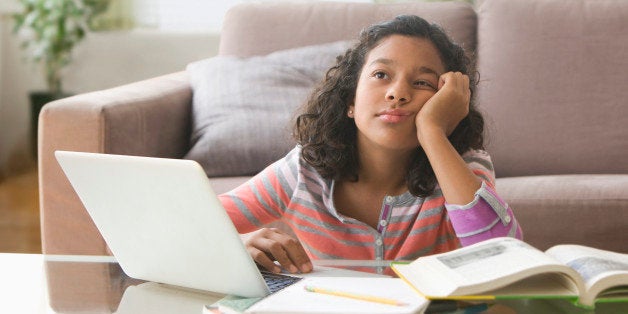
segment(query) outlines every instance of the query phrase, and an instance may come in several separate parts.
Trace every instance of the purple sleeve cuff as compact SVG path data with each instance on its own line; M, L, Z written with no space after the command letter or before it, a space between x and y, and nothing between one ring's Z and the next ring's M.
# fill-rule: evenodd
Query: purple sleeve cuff
M507 236L514 237L522 239L522 232L515 218L511 208L499 197L495 191L483 182L481 187L475 194L474 200L468 204L460 206L460 205L445 204L450 219L453 227L462 245L465 246L491 238Z

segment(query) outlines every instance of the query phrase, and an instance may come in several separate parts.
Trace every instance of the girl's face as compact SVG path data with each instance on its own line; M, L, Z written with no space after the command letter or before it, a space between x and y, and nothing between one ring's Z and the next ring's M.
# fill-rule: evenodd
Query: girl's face
M377 147L396 150L412 150L419 146L415 121L416 116L423 106L437 91L439 78L444 73L445 68L434 45L428 39L399 35L392 35L385 38L368 53L358 80L354 103L349 107L348 116L354 118L358 130L357 135L357 142L359 147Z

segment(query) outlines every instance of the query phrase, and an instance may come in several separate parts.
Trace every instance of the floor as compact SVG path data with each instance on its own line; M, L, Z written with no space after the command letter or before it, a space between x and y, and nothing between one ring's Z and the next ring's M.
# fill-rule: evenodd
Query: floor
M0 252L21 253L41 253L41 247L39 215L39 210L37 170L33 168L22 173L5 178L0 183Z

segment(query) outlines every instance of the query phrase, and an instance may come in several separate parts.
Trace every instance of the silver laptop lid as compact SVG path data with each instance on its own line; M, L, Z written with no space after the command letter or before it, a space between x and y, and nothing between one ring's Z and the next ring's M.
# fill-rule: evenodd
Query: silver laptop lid
M56 151L55 155L64 172L114 255L126 274L135 278L191 288L250 297L266 296L269 291L256 265L246 250L233 224L213 191L202 167L194 161L184 160L61 151Z

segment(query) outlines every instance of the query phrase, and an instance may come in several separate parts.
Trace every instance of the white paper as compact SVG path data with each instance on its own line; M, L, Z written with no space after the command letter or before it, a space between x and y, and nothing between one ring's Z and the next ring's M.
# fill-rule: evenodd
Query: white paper
M400 279L396 278L374 277L365 278L355 277L310 277L268 297L249 308L248 313L363 313L421 313L428 306L428 301L419 295ZM403 306L391 305L313 292L305 291L305 285L337 291L393 299L408 304Z

